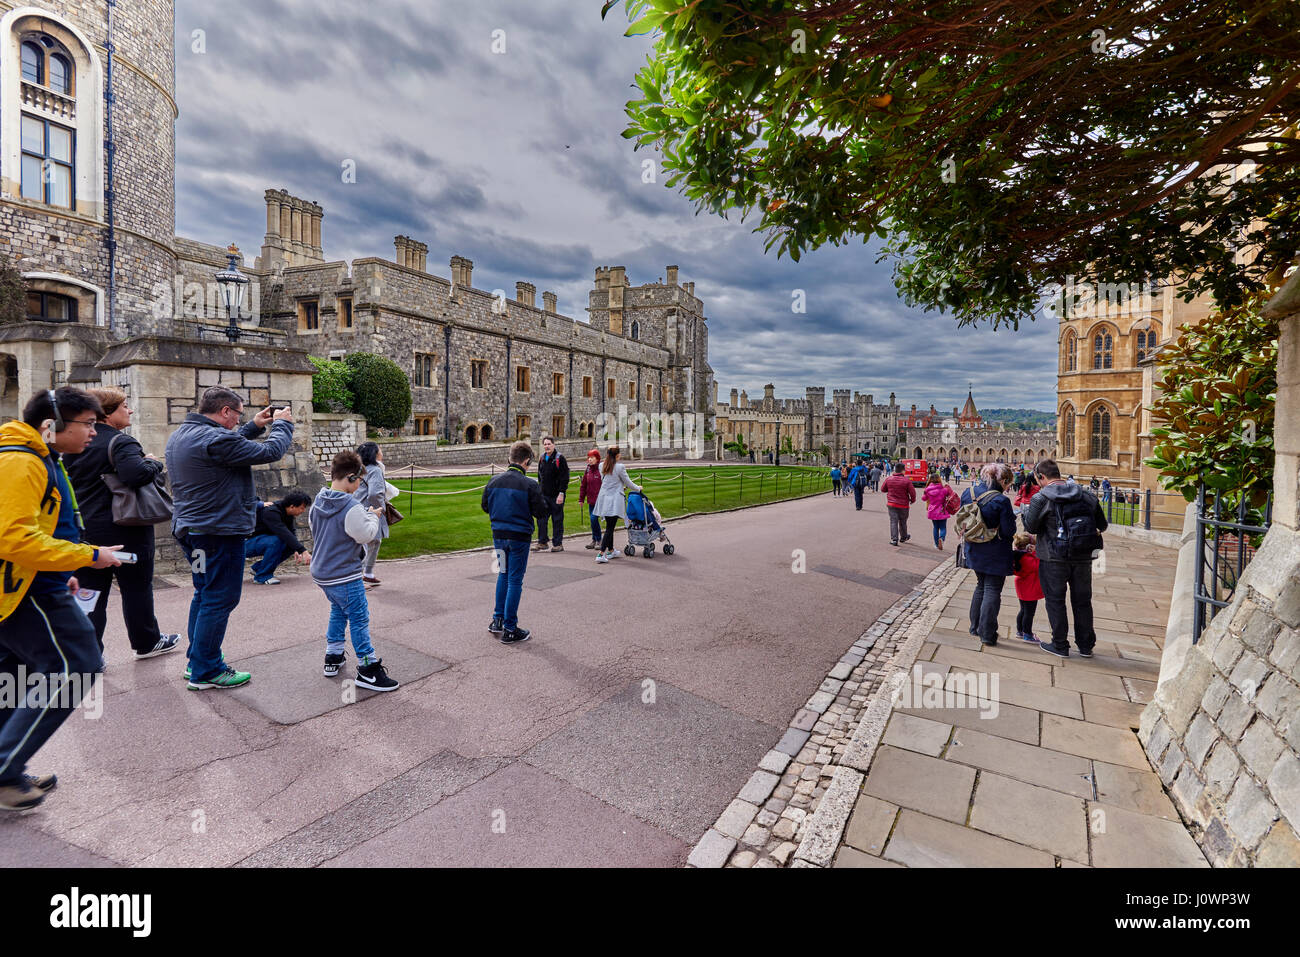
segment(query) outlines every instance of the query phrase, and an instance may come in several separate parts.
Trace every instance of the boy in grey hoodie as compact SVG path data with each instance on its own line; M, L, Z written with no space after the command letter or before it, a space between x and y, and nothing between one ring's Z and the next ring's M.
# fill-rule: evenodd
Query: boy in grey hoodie
M345 628L350 629L353 646L358 659L355 682L357 686L377 691L393 691L400 685L388 676L370 641L368 604L363 581L364 545L379 535L379 508L366 508L352 496L360 485L364 467L358 454L350 450L335 454L331 464L331 485L318 493L309 512L309 524L315 544L311 576L325 593L331 604L324 669L325 677L337 676L345 658Z

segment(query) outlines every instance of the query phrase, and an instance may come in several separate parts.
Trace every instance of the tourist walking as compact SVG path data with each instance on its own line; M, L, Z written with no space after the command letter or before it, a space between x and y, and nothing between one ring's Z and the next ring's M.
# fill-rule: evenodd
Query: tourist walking
M878 462L871 467L869 477L872 490L878 493L880 489L880 485L883 473L881 465Z
M39 392L24 408L22 420L0 424L0 474L5 475L5 494L0 499L0 565L5 586L0 593L0 680L11 689L22 688L24 693L0 696L0 810L28 811L41 803L58 782L54 774L28 775L27 764L78 705L102 669L102 657L92 625L71 596L78 583L71 576L74 569L116 567L115 545L80 544L59 535L59 528L76 530L76 509L71 484L55 456L61 452L82 453L95 434L100 407L96 399L83 391L67 387ZM29 692L34 678L44 686L39 698Z
M1010 501L1003 492L1013 482L1010 468L1004 464L988 463L980 471L980 480L961 494L961 505L975 504L986 535L992 533L986 541L976 541L968 529L964 535L965 558L968 567L976 573L976 584L970 607L970 633L978 637L983 645L996 646L1001 594L1007 576L1013 574L1013 542L1017 522Z
M295 519L305 513L313 500L301 490L293 490L280 499L269 503L258 502L253 536L245 544L245 559L259 558L251 568L254 584L277 585L281 582L275 575L276 569L290 553L298 564L310 564L312 555L296 535Z
M1065 602L1068 589L1074 624L1074 641L1081 657L1091 658L1096 641L1092 603L1092 561L1104 546L1102 536L1108 525L1104 511L1094 495L1077 484L1062 481L1057 462L1045 458L1034 468L1042 489L1022 512L1021 519L1026 531L1036 536L1040 579L1053 640L1038 642L1043 650L1062 658L1069 657L1069 627Z
M863 504L863 494L868 484L869 468L865 462L859 462L849 473L848 483L852 490L856 510L862 510Z
M252 675L229 668L223 658L222 647L230 615L239 602L242 590L245 539L254 531L256 504L252 466L279 461L292 444L293 410L268 407L257 413L251 422L239 425L244 406L239 394L218 385L203 392L196 412L190 413L167 441L165 458L174 500L173 533L190 563L194 592L189 611L188 687L193 690L234 688L247 683ZM263 442L252 441L270 426L270 436Z
M617 446L610 446L606 451L606 455L601 467L602 482L595 511L605 524L604 531L596 562L605 563L618 556L614 546L614 530L618 519L627 520L626 508L623 490L642 491L630 478L625 467L618 460L621 452Z
M911 504L916 501L916 493L911 481L903 476L904 467L901 460L894 465L894 474L883 481L883 489L887 495L887 511L889 516L891 545L896 546L911 539L907 529L907 523Z
M1017 617L1017 637L1028 642L1038 642L1037 638L1032 629L1038 601L1044 598L1038 572L1039 562L1035 552L1035 536L1019 531L1013 538L1013 559L1015 578L1015 588L1020 607Z
M927 517L931 520L935 545L938 550L943 550L946 539L948 520L956 512L959 505L958 496L952 488L942 481L937 471L931 471L927 486L921 495L927 506Z
M586 503L587 507L592 539L585 547L590 550L599 547L602 535L599 519L595 513L595 506L601 485L601 477L599 465L601 456L597 449L592 449L587 453L586 467L580 483L580 504Z
M350 634L357 660L355 686L379 692L395 691L400 684L388 675L371 642L368 603L363 577L365 546L376 538L384 508L366 506L355 497L363 482L364 466L361 457L355 452L344 450L332 458L329 486L320 490L312 504L308 520L316 550L312 568L313 581L322 589L330 603L323 674L327 677L337 677L345 660L346 635Z
M830 471L830 476L832 484L832 488L833 496L837 496L841 494L842 474L838 465L836 465Z
M1101 487L1101 499L1104 504L1112 500L1113 488L1108 477L1102 478Z
M510 449L510 464L506 471L492 478L482 492L481 507L490 519L497 576L494 611L488 630L507 645L529 640L531 632L518 626L518 612L535 521L547 512L548 506L537 483L525 474L534 456L530 443L518 440Z
M383 540L389 537L390 531L386 515L388 489L382 451L376 442L366 441L356 449L365 469L361 483L355 493L357 500L368 509L380 508L379 521L380 527L377 536L364 546L363 585L374 587L382 583L375 574L378 553Z
M1024 480L1016 493L1013 504L1013 510L1016 515L1020 515L1025 507L1038 492L1040 488L1031 471Z
M155 616L153 586L155 530L153 525L124 526L114 523L112 507L113 493L102 477L111 473L126 487L136 489L152 484L164 468L162 461L145 453L139 441L122 431L129 426L133 410L128 406L126 394L116 388L89 389L101 408L94 435L84 452L64 454L63 458L84 525L80 537L91 542L121 542L123 551L136 554L137 562L104 568L82 568L75 573L81 587L99 593L89 617L102 652L107 619L107 606L114 579L118 585L122 616L135 659L144 660L179 649L180 634L162 634Z
M542 494L548 505L548 515L537 518L537 526L539 539L535 547L538 551L547 549L547 521L549 517L551 528L550 551L555 552L563 551L564 502L570 478L569 466L565 457L558 452L553 438L549 435L542 438L543 454L538 463L538 479Z

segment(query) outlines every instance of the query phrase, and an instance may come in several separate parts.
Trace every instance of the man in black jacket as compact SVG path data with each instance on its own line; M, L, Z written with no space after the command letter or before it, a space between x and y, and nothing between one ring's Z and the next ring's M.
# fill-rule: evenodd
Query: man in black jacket
M539 539L534 548L539 551L547 548L547 521L549 516L552 528L551 552L562 552L565 495L570 478L569 467L566 458L557 451L554 440L551 436L543 436L542 443L544 453L538 464L540 490L548 506L548 513L536 519Z
M1046 458L1036 465L1035 473L1042 488L1020 512L1025 530L1037 536L1035 549L1039 562L1038 570L1053 640L1038 642L1043 650L1062 658L1069 657L1068 623L1065 604L1067 587L1074 621L1075 643L1081 657L1091 658L1096 641L1092 604L1092 558L1102 547L1101 533L1109 526L1104 511L1096 497L1080 485L1062 481L1057 462ZM1068 536L1062 528L1062 521L1067 526Z
M254 534L245 544L245 559L261 557L252 567L254 583L272 585L281 583L274 576L277 567L289 553L293 553L297 562L310 565L311 554L296 536L295 518L301 516L311 504L311 500L303 491L295 490L275 502L258 504Z

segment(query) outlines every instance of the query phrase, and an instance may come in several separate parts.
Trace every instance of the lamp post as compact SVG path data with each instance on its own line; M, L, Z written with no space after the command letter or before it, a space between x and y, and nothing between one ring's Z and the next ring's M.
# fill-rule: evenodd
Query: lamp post
M237 325L237 316L241 309L245 291L250 279L238 272L237 261L240 255L238 247L232 243L227 249L228 264L225 269L214 275L221 291L228 317L228 326L224 333L233 345L240 336L240 331Z

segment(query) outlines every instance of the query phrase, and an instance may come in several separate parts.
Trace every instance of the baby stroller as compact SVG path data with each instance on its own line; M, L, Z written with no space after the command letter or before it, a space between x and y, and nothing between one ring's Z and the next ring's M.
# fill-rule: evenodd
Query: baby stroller
M657 540L663 542L663 554L672 555L675 550L674 546L668 539L661 521L661 517L651 502L640 492L633 491L628 494L626 504L628 527L628 542L623 551L628 556L634 555L637 547L641 547L643 557L651 559L654 555Z

